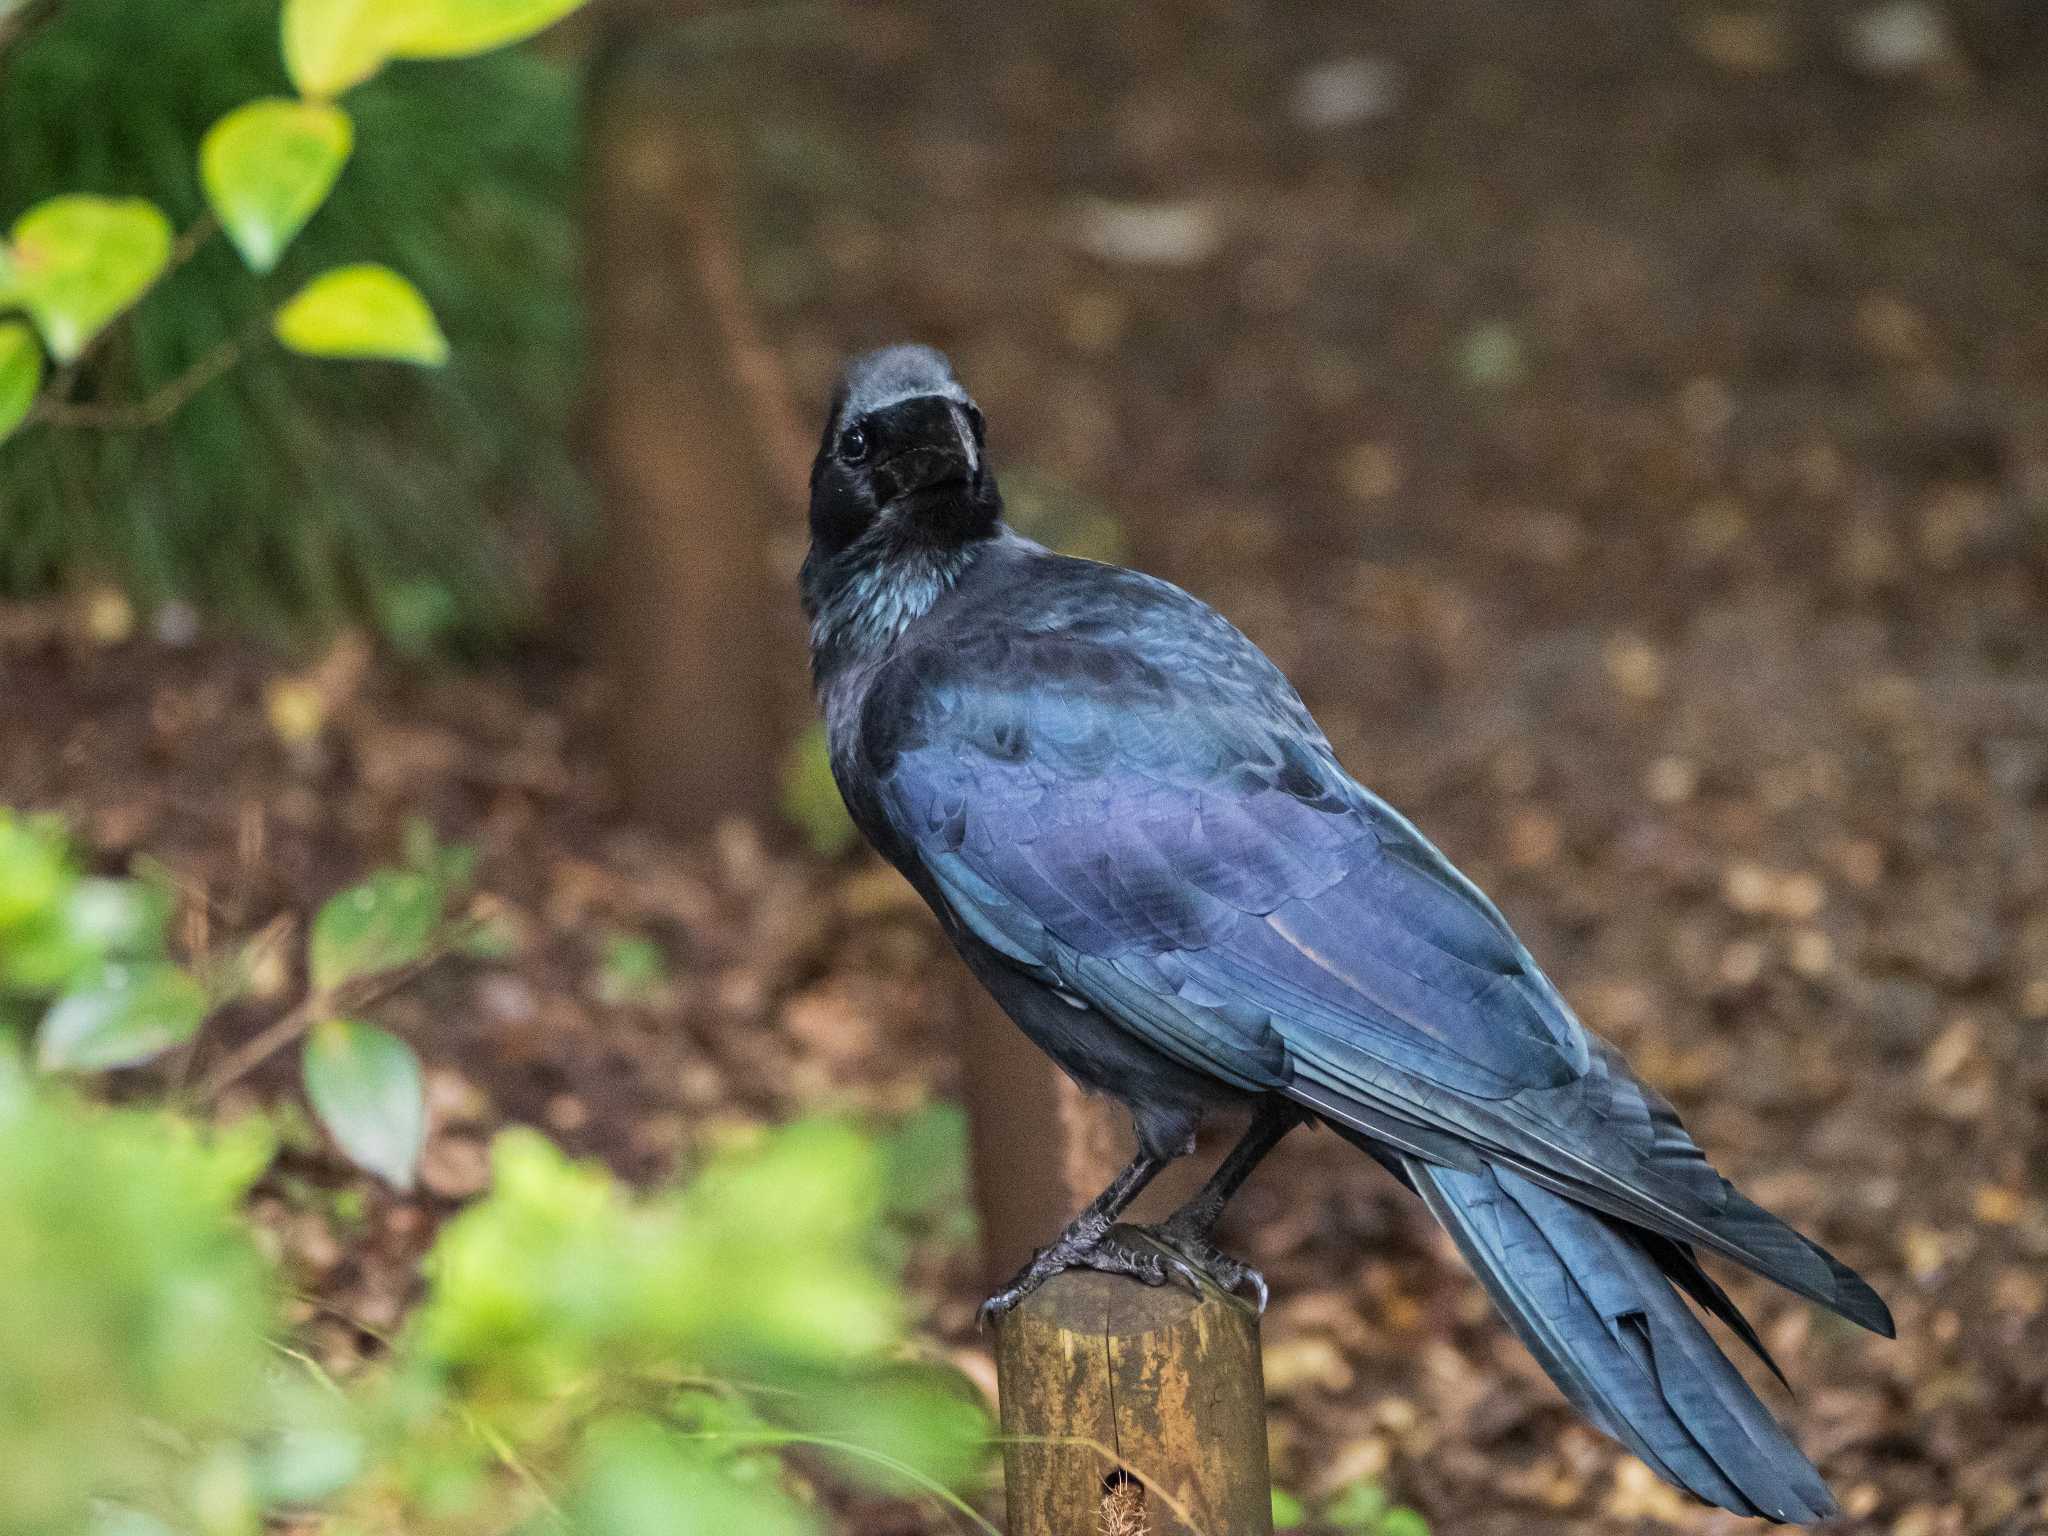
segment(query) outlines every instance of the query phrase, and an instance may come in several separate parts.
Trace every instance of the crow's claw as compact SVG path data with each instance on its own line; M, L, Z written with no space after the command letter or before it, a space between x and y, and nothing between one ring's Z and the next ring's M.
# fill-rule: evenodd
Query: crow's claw
M1199 1276L1175 1253L1160 1250L1149 1243L1128 1243L1113 1230L1093 1239L1068 1234L1041 1251L1008 1284L987 1299L978 1310L978 1321L984 1329L994 1324L1054 1275L1076 1267L1129 1276L1151 1287L1165 1284L1171 1274L1180 1276L1199 1292Z
M1208 1285L1232 1294L1248 1290L1261 1314L1267 1308L1268 1286L1260 1271L1219 1251L1202 1232L1169 1222L1159 1227L1116 1227L1097 1237L1069 1233L1038 1253L1007 1285L987 1299L978 1310L978 1321L984 1329L997 1322L1047 1280L1068 1269L1079 1268L1130 1276L1149 1286L1161 1286L1171 1279L1181 1281L1198 1299Z
M1219 1250L1205 1232L1170 1219L1158 1228L1146 1229L1148 1236L1172 1256L1171 1262L1175 1272L1189 1279L1199 1292L1198 1275L1226 1293L1234 1294L1247 1291L1262 1315L1270 1298L1267 1282L1259 1270Z

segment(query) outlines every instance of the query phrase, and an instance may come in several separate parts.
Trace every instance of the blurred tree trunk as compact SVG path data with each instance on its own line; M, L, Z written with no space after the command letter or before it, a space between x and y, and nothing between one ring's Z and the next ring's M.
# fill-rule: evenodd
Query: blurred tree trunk
M636 815L679 834L698 835L726 816L771 817L781 761L799 722L806 665L792 590L770 555L803 525L801 446L792 447L786 407L763 408L760 350L744 307L716 128L693 115L677 51L659 25L636 20L613 30L591 79L587 137L588 256L593 384L591 436L605 528L600 620L616 701L616 747L628 803Z

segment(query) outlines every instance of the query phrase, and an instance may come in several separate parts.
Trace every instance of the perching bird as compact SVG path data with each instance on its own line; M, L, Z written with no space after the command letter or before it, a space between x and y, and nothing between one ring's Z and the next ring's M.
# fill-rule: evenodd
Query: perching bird
M1287 678L1219 613L1162 579L1052 553L1005 527L981 414L937 351L902 345L862 356L846 368L811 475L811 547L800 578L834 775L858 827L927 900L968 966L1022 1029L1080 1084L1130 1108L1140 1150L1104 1192L986 1306L998 1316L1049 1276L1076 1265L1163 1281L1199 1271L1264 1298L1264 1280L1211 1243L1222 1207L1261 1158L1297 1123L1319 1121L1378 1160L1441 1221L1512 1327L1572 1403L1667 1480L1707 1502L1776 1521L1811 1522L1835 1511L1828 1489L1678 1294L1723 1322L1777 1374L1756 1333L1695 1257L1706 1248L1888 1337L1890 1312L1860 1276L1740 1193L1711 1167L1665 1100L1636 1080L1617 1050L1587 1031L1491 902L1405 818L1349 776ZM1142 1244L1111 1232L1121 1211L1169 1160L1188 1152L1205 1112L1250 1103L1252 1127L1199 1194Z

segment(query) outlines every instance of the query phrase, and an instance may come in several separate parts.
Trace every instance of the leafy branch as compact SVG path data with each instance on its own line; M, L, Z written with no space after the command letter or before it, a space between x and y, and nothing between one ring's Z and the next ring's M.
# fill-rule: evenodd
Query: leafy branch
M25 425L126 432L160 427L244 355L244 340L225 340L141 402L72 401L80 366L100 338L219 231L225 233L253 275L266 277L328 198L354 150L354 122L334 98L379 72L387 60L449 58L485 52L525 38L579 7L585 0L283 0L280 46L298 97L269 97L245 103L213 123L198 148L199 173L209 212L174 240L163 211L147 199L61 193L24 211L0 246L0 442ZM281 345L310 357L389 361L434 368L446 361L448 345L426 300L405 277L378 264L356 264L323 272L270 314L270 328ZM33 0L0 19L0 57L55 11L54 0ZM46 358L59 369L45 391Z
M349 1159L401 1189L411 1187L425 1135L423 1074L412 1046L361 1017L445 958L475 945L481 925L449 915L471 878L472 851L438 844L422 823L410 832L407 867L384 870L323 902L310 925L307 946L308 989L281 1017L226 1054L183 1099L205 1105L278 1053L303 1040L301 1080L314 1112ZM243 994L264 948L276 942L277 924L266 929L238 955L204 958L188 969L166 957L170 902L159 887L142 880L90 879L79 874L59 827L0 812L0 884L14 895L0 901L0 997L49 1000L34 1028L37 1061L45 1072L89 1072L137 1066L194 1041L210 1018Z

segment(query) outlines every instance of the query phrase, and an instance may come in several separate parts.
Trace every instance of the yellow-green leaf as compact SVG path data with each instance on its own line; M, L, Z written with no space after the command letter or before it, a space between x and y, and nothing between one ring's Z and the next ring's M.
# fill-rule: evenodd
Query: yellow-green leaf
M29 413L40 385L43 365L41 348L30 328L20 321L0 321L0 441L4 441Z
M390 54L394 57L416 59L459 57L488 51L531 37L582 6L586 0L412 0L391 6Z
M387 44L392 20L403 8L391 0L285 0L281 22L282 51L289 76L301 92L310 97L327 98L338 94L376 74L391 55Z
M401 361L436 367L446 361L448 346L428 304L408 280L386 267L373 263L331 269L317 277L276 312L272 326L279 340L289 348L311 356Z
M217 121L205 136L200 153L201 180L210 206L249 267L261 274L272 270L288 244L324 202L351 152L353 129L348 114L329 104L273 98L250 102Z
M76 358L105 325L133 304L162 271L173 243L169 222L160 210L145 200L69 194L48 199L27 211L13 227L11 256L15 297L35 321L53 355L65 363Z

